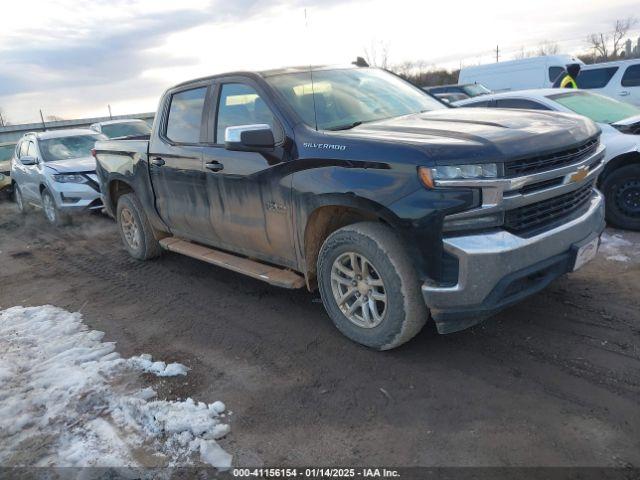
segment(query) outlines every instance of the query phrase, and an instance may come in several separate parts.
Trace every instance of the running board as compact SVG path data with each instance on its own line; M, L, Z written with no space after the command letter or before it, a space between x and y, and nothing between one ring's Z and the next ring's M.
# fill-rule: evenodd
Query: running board
M283 269L265 264L260 262L207 247L174 237L167 237L160 240L160 244L164 249L178 253L222 267L280 287L294 289L303 287L306 283L304 277L290 270Z

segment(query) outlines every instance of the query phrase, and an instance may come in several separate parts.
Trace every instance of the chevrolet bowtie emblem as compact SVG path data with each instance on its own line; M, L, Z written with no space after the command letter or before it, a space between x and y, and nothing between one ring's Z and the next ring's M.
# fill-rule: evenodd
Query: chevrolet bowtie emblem
M586 166L580 166L576 171L572 173L567 176L568 178L566 183L569 183L578 182L586 178L589 172L589 168Z

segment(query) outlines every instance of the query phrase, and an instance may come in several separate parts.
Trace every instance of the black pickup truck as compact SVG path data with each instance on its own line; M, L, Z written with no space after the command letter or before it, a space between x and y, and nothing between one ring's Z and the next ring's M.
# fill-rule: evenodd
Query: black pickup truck
M431 317L441 334L464 329L545 287L558 276L576 269L595 255L604 225L602 195L593 187L605 154L598 127L586 118L549 112L484 109L451 109L393 74L378 69L353 67L318 67L224 74L190 81L169 89L161 99L150 140L97 141L94 153L106 208L117 220L125 246L132 256L145 261L168 249L283 287L319 289L326 310L338 329L352 340L376 349L391 349L411 339Z

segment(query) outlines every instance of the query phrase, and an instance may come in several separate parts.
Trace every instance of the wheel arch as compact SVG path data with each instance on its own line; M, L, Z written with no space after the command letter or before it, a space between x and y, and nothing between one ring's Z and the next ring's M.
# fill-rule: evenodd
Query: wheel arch
M597 183L599 189L608 176L613 172L619 168L635 163L640 164L640 151L632 151L620 155L608 161L603 171L599 176Z
M116 178L118 179L113 179L108 183L106 199L108 204L107 206L114 216L117 210L117 206L119 198L123 195L129 193L136 193L134 188L129 182Z
M321 198L316 197L314 208L310 209L305 221L302 236L302 250L304 265L304 271L308 289L313 292L317 287L317 261L320 250L327 237L337 230L345 226L365 221L373 221L393 226L397 222L393 214L383 206L373 201L352 196L346 197L332 195Z

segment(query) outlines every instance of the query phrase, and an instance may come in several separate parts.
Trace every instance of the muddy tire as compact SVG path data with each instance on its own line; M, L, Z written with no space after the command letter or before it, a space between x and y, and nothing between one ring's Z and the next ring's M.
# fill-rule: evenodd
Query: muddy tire
M41 200L43 209L45 216L50 223L55 226L60 227L68 225L71 223L71 219L69 215L62 213L56 206L53 196L47 188L44 188L41 194Z
M327 238L320 251L317 265L319 289L324 306L336 327L346 336L356 342L378 350L387 350L397 347L411 339L422 329L428 318L428 312L422 297L417 274L398 236L387 226L373 222L363 222L341 228Z
M24 215L28 213L31 209L29 205L25 202L20 188L17 184L14 184L14 188L13 197L19 212Z
M640 164L630 164L617 169L610 173L604 180L601 185L601 189L605 197L605 213L606 219L609 224L618 228L640 231Z
M163 251L158 241L154 236L153 229L139 200L133 193L122 195L118 200L116 217L122 240L126 249L132 257L141 260L148 260L160 256Z

